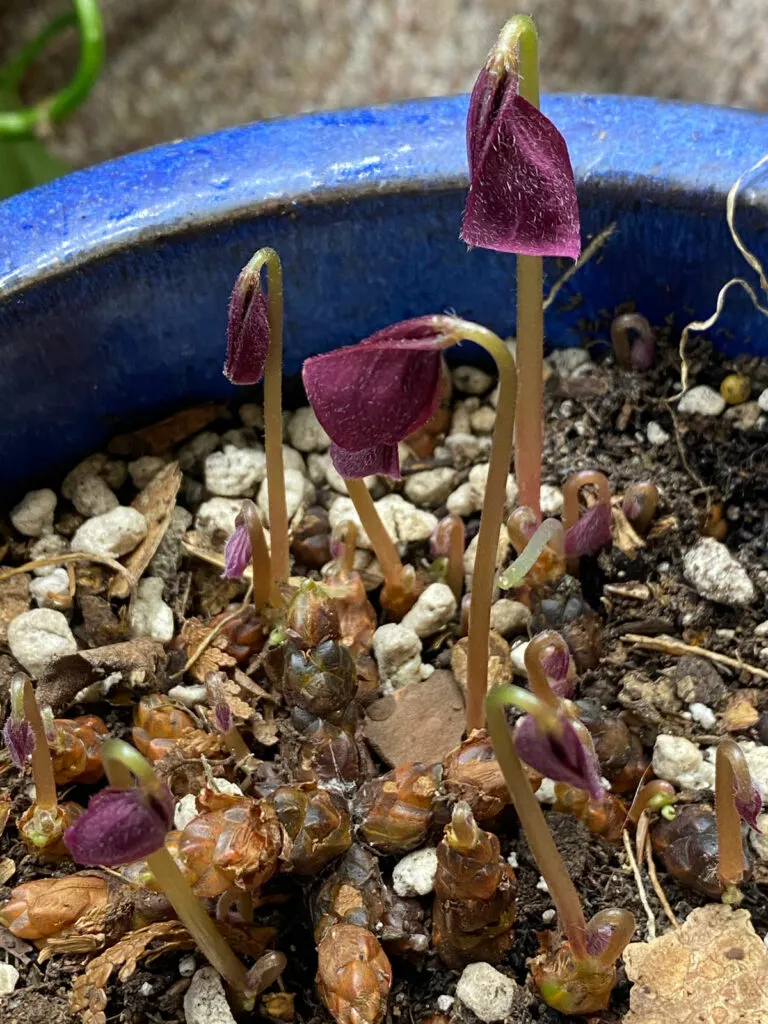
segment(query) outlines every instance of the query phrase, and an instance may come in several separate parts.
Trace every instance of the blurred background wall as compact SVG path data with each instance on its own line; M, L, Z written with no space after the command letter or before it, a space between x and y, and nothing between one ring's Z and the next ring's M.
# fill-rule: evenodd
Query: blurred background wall
M511 0L102 0L108 51L106 67L88 102L48 141L53 151L77 167L170 139L211 131L232 124L315 109L374 103L468 90L503 20L519 9L534 15L540 29L543 88L550 91L627 92L754 107L768 107L768 36L764 21L767 0L530 0L520 8ZM68 5L68 0L0 0L0 63ZM63 84L75 63L76 45L73 33L57 41L26 83L27 100Z

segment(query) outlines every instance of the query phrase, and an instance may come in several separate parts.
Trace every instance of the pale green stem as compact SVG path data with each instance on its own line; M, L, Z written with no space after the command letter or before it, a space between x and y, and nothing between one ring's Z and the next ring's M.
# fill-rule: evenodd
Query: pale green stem
M540 496L543 429L542 399L543 379L543 277L542 260L539 256L517 255L517 363L520 400L518 404L515 427L515 470L519 491L519 504L529 506L540 519ZM516 15L507 22L500 35L491 57L497 55L508 72L518 74L518 94L534 106L539 108L539 68L537 31L533 21L528 15Z
M514 359L503 341L487 328L458 318L434 317L437 326L456 341L469 340L479 345L492 356L497 366L499 379L499 394L485 494L483 502L471 591L468 643L466 730L481 729L484 723L483 704L487 690L490 617L499 537L504 518L507 480L512 456L517 390L517 376Z
M499 586L503 589L508 589L519 586L530 571L547 545L552 541L561 554L564 550L564 531L561 521L549 518L543 521L538 527L522 552L505 570L500 577Z
M486 700L488 728L496 756L536 863L545 881L556 908L560 925L569 942L575 961L589 961L586 946L586 927L580 900L545 820L516 751L506 720L505 708L510 704L520 705L519 695L513 691L527 692L511 686L500 686L492 690Z
M364 480L357 478L345 478L344 482L364 530L367 534L380 565L386 584L397 588L403 575L403 565L396 547L381 519Z
M257 251L247 266L257 275L263 267L267 268L269 343L264 372L264 424L272 571L277 584L287 581L289 573L289 548L283 453L282 380L283 326L283 278L280 258L274 249L266 247Z
M182 922L207 960L232 987L241 992L246 990L246 969L231 949L201 904L168 850L163 846L145 859L158 885L170 902ZM105 742L102 748L102 762L110 785L119 789L131 789L138 781L139 787L150 794L156 791L163 785L146 759L134 748L122 740L111 739Z

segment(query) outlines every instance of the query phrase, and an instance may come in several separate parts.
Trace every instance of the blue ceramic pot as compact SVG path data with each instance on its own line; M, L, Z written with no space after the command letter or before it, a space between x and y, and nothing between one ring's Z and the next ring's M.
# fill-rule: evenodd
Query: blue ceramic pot
M74 174L0 204L0 484L19 483L95 449L118 425L150 418L185 403L232 393L222 374L227 297L237 272L255 249L268 243L281 252L286 274L286 373L296 372L307 355L359 339L394 320L449 308L507 334L514 330L514 258L466 247L457 239L466 183L465 96L256 124L159 147ZM655 324L672 315L677 326L711 312L719 287L734 274L751 274L731 242L724 215L726 193L734 180L767 150L768 116L748 112L630 98L553 95L542 106L566 137L578 179L585 239L615 220L618 228L599 258L586 265L561 292L546 316L547 340L556 347L604 337L613 309L630 299ZM768 326L742 296L732 295L722 325L711 335L724 349L768 353ZM747 244L766 255L767 192L744 203L738 221ZM566 266L550 260L546 274L552 283Z

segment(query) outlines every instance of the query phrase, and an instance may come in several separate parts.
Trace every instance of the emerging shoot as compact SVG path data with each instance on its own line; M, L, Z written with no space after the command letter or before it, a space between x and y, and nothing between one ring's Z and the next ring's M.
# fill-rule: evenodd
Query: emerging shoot
M530 688L537 698L554 710L559 710L561 698L569 697L574 690L575 676L570 651L566 642L560 634L552 630L548 630L536 635L527 645L524 656L524 661Z
M449 514L439 521L430 541L430 549L433 558L441 558L445 560L445 582L451 589L458 603L461 599L464 581L464 574L463 563L465 543L465 529L463 520L459 515Z
M742 750L733 739L723 739L718 745L716 757L715 792L715 811L718 846L718 875L725 888L723 902L739 902L738 886L743 880L747 872L742 842L741 823L742 819L751 828L757 831L757 817L762 806L762 798L759 790L752 780L748 766Z
M568 559L568 571L573 575L578 575L578 561L581 556L597 554L611 539L611 522L610 489L608 481L602 472L594 470L582 470L572 474L567 480L563 488L563 524L565 531L565 552ZM580 490L589 485L594 486L598 493L598 500L582 516L579 505Z
M273 573L278 584L287 581L289 570L288 526L283 463L282 376L283 287L282 268L278 254L272 248L263 248L257 251L238 276L229 304L227 355L224 372L232 383L242 385L256 384L264 377L264 427L269 515ZM262 288L262 272L265 267L267 276L267 294Z
M565 572L564 545L564 531L560 521L550 518L539 524L534 510L526 506L520 506L512 512L507 522L507 534L518 556L504 571L499 578L499 584L502 589L509 589L520 586L528 575L533 586L559 578Z
M623 497L622 504L622 510L629 523L638 534L644 535L648 530L656 512L660 498L658 488L650 481L643 481L628 487Z
M470 184L460 237L470 245L517 254L517 355L520 380L520 401L517 414L515 445L515 466L521 504L529 506L540 517L543 341L542 255L577 258L580 252L580 230L575 183L566 144L556 127L539 111L538 38L532 18L518 14L505 24L472 90L467 123L467 144Z
M163 842L173 819L173 796L141 754L124 741L112 739L103 744L102 759L110 786L92 798L87 811L66 834L65 840L77 862L90 865L117 866L144 857L157 884L171 903L178 916L210 963L233 988L248 995L249 988L246 968L234 954L197 898Z
M586 925L578 895L552 837L519 758L506 722L506 706L519 703L516 686L502 686L492 690L486 701L488 725L496 755L537 865L546 882L557 911L559 923L566 940L560 949L538 957L532 968L534 979L547 1004L567 1014L597 1012L607 1006L615 979L615 962L634 933L634 916L626 910L612 909L601 911Z
M499 532L503 522L507 477L512 453L517 387L514 359L500 338L482 326L450 315L435 315L404 321L382 330L358 344L309 359L304 363L303 378L307 394L320 423L333 440L331 456L338 471L347 477L347 486L388 581L403 570L395 561L396 550L380 520L374 524L375 506L360 478L373 472L399 476L397 443L430 418L441 397L441 351L465 339L477 343L495 359L499 374L499 397L473 577L469 633L467 717L468 730L483 727L483 701L487 687L490 614Z
M633 370L640 373L648 371L653 365L655 357L655 335L648 321L644 316L634 313L627 313L615 317L611 324L611 340L617 365L624 370Z
M256 612L262 612L269 602L278 607L282 602L276 579L273 575L273 564L267 544L258 508L251 500L245 499L235 521L236 527L234 533L229 537L225 546L225 566L223 578L236 579L242 576L250 561L252 567L253 601Z

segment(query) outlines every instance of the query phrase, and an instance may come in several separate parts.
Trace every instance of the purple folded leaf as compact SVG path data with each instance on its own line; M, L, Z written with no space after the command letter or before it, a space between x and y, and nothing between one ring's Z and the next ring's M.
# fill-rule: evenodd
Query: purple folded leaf
M566 557L578 557L597 554L611 539L611 530L612 518L610 508L601 502L587 509L577 522L566 531L564 543Z
M569 678L571 661L570 651L565 643L561 644L554 644L547 650L541 660L541 666L554 692L561 697L570 696L574 688L573 680Z
M33 753L35 746L35 738L32 728L25 719L19 719L11 715L6 722L3 729L3 737L5 745L15 766L19 768L23 767L28 757Z
M224 700L217 700L213 708L213 720L215 728L223 734L229 733L233 726L233 718L231 709L228 703Z
M91 798L86 812L65 832L64 841L76 862L87 865L116 866L143 858L161 848L173 818L173 796L165 785L152 795L140 788L120 789L106 788Z
M613 928L608 924L603 924L591 930L587 929L586 936L586 944L587 952L590 956L597 957L602 955L607 949L613 933Z
M249 385L258 383L263 377L270 337L267 299L261 286L260 272L254 273L248 264L241 272L235 284L229 303L227 335L227 355L223 373L234 385Z
M493 51L488 65L481 70L471 96L467 124L467 147L470 177L470 187L462 221L461 238L469 245L526 255L578 257L581 249L578 205L574 178L566 143L556 127L534 106L519 95L516 75L503 70Z
M655 336L651 331L647 336L641 335L631 344L630 355L633 370L639 373L644 373L650 370L654 366L656 353Z
M762 798L760 790L753 782L749 788L741 788L737 781L734 793L734 801L740 817L755 832L762 833L757 824L757 819L762 809Z
M558 736L543 730L531 715L525 715L517 724L514 737L517 752L521 759L536 771L556 782L563 782L587 792L593 800L600 800L604 794L598 763L594 753L583 744L568 717L559 713L558 718L562 726L562 733Z
M382 444L356 451L348 451L332 443L330 449L331 460L336 470L342 477L351 478L360 478L373 475L386 475L396 480L401 477L397 444Z
M308 359L304 364L302 375L307 395L319 421L334 442L333 459L338 471L347 477L360 477L377 472L399 477L396 445L429 420L438 406L441 395L441 350L447 337L435 323L435 317L427 316L398 323L382 330L357 344ZM360 459L351 458L357 452Z
M228 579L239 579L252 560L252 549L249 531L240 513L236 518L236 526L235 530L226 541L224 553L225 565L221 578Z

